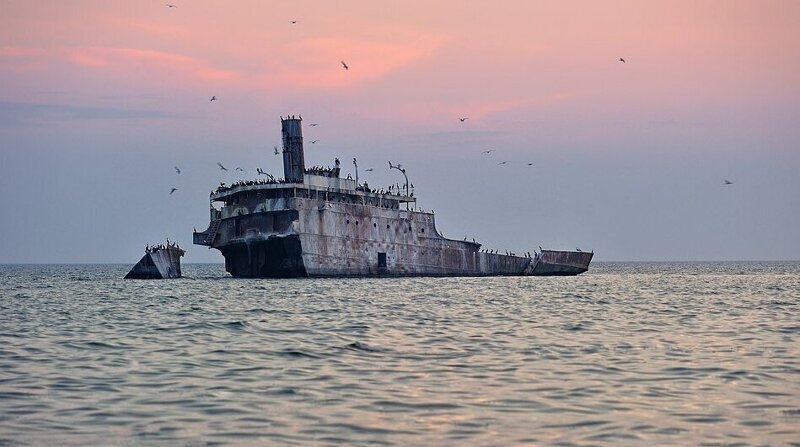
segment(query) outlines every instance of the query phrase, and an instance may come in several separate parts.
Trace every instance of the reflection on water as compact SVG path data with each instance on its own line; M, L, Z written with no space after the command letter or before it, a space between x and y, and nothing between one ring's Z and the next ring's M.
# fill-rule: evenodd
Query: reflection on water
M413 445L583 444L602 445L786 444L800 439L800 320L800 263L598 264L585 275L569 278L463 278L244 280L227 278L220 265L184 265L185 278L171 281L122 281L129 266L0 266L0 444L114 444L169 443Z

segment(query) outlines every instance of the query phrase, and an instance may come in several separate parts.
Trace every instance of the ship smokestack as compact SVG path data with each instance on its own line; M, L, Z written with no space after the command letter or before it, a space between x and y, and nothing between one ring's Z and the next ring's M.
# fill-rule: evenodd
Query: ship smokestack
M301 125L302 117L287 116L285 119L281 118L282 129L283 149L284 178L288 181L297 182L303 182L305 169L302 130Z

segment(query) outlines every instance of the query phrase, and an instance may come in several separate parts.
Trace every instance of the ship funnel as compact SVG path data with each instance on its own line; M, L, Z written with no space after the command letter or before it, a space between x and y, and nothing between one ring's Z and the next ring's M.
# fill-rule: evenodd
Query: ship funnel
M302 117L287 116L285 119L281 118L282 129L283 151L284 179L288 181L295 182L303 182L305 169L302 130L301 125Z

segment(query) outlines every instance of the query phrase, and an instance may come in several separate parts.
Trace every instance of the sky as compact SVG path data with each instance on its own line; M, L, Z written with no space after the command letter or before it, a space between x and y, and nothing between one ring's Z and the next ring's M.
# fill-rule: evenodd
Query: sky
M256 177L256 167L281 176L283 163L272 151L280 143L280 116L303 115L307 165L332 165L335 156L343 161L344 175L353 171L350 159L358 157L361 177L373 187L389 186L403 178L386 163L402 163L416 187L419 208L436 211L437 227L449 238L473 237L487 248L525 252L537 247L594 250L598 261L799 260L800 249L800 2L792 1L415 1L254 1L174 0L172 9L162 1L0 1L0 217L0 263L135 263L146 245L170 238L189 250L183 262L223 262L218 251L191 245L191 231L208 227L208 192L221 182Z

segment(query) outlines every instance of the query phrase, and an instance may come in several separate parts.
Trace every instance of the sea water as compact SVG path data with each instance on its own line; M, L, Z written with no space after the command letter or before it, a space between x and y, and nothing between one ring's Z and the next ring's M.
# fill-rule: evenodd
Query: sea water
M539 277L263 280L230 278L221 265L184 265L184 279L162 281L122 280L129 265L44 265L0 266L0 445L329 445L800 445L800 262L742 263L597 263L578 277Z

